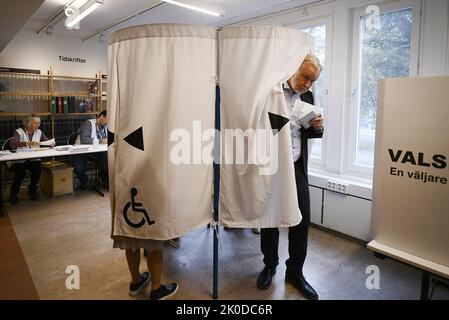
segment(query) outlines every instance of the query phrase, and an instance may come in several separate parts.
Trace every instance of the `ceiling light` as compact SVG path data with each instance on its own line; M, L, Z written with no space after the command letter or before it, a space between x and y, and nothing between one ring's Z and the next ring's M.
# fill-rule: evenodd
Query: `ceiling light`
M65 8L64 11L66 16L68 17L72 16L75 12L75 10L71 7L69 6Z
M161 0L161 1L193 10L208 14L215 16L223 16L225 15L224 11L216 8L207 7L203 5L199 5L189 0L178 1L172 0Z
M86 4L82 6L80 10L80 14L75 17L69 22L66 24L67 28L72 28L79 22L88 15L96 9L103 4L104 0L91 0L86 3Z

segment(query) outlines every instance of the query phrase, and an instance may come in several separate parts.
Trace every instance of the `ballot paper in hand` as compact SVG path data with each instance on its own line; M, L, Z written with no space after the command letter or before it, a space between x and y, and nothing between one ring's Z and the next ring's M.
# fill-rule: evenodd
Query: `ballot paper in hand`
M300 100L296 100L293 109L293 113L296 114L297 118L297 123L301 124L307 130L310 126L309 122L316 117L317 117L320 112L318 108L318 107Z
M55 140L54 138L46 141L42 141L40 142L40 146L54 146L55 144Z

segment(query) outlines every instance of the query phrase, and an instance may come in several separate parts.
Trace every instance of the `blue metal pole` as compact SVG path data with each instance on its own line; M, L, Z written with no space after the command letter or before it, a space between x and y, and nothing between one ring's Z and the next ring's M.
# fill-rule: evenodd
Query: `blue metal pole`
M214 162L213 166L214 174L214 188L213 211L213 218L215 222L213 245L213 299L218 299L218 241L219 229L217 224L219 215L218 209L219 193L220 165L219 167L220 159L220 135L216 134L214 142ZM218 85L216 87L215 119L215 125L216 133L220 132L220 89Z

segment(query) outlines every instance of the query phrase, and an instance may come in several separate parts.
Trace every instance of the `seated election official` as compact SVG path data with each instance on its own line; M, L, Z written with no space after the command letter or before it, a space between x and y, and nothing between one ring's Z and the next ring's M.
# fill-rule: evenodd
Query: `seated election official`
M86 165L88 160L94 159L98 164L100 172L100 179L104 187L109 187L108 178L108 163L107 152L99 152L91 154L82 154L73 156L71 160L75 173L81 184L80 188L84 190L88 189L88 177L86 173ZM97 115L96 119L90 119L84 122L80 127L75 144L93 144L95 137L100 144L107 144L107 113L105 109Z
M20 188L20 186L25 176L25 171L28 170L31 172L31 180L28 189L28 193L31 200L34 201L38 200L39 196L37 192L37 186L41 172L41 159L31 159L29 160L20 160L14 161L12 167L15 173L10 192L10 203L15 204L19 203L18 195ZM46 136L39 128L41 121L40 116L31 112L23 121L23 128L18 128L15 132L13 137L10 141L10 147L13 151L18 148L39 148L40 142L49 140Z

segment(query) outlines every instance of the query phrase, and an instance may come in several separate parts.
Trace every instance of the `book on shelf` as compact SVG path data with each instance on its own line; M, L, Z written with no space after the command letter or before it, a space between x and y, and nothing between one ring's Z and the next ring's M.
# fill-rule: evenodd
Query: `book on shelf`
M62 97L58 97L58 113L63 113L63 104Z
M63 113L69 113L69 108L68 101L69 97L65 96L63 98Z
M52 97L51 104L51 113L53 113L53 114L57 113L57 97Z

